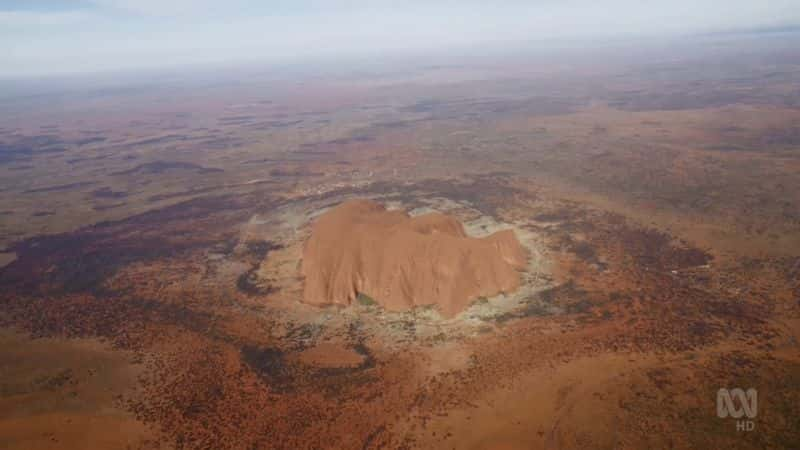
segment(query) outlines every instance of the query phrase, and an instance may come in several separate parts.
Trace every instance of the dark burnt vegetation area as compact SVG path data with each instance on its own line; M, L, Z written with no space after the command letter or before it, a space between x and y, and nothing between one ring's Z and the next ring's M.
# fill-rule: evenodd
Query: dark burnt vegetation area
M21 293L35 293L50 294L88 292L97 294L101 293L102 283L120 267L135 262L179 255L183 252L209 245L222 237L204 234L201 230L209 230L220 221L232 219L224 213L237 203L231 198L217 198L209 197L185 202L166 208L149 212L116 222L106 222L83 228L73 232L36 237L22 241L9 247L19 256L14 263L0 270L0 283ZM239 210L239 215L246 213Z
M239 291L247 295L260 296L265 296L277 291L277 288L270 284L264 284L264 280L258 280L257 272L260 263L266 258L270 251L277 250L284 247L280 244L267 241L250 241L245 244L245 250L241 256L243 260L250 264L250 269L240 275L237 279L236 285ZM265 280L269 283L271 280Z
M776 334L767 323L771 308L766 297L739 297L731 295L718 280L723 276L736 278L747 271L745 266L717 268L710 253L657 229L634 225L620 215L559 207L540 214L536 220L551 225L544 228L554 243L553 250L563 252L572 258L570 277L565 283L539 293L538 302L531 302L530 315L547 315L542 305L555 305L567 314L574 315L585 325L598 324L622 320L630 332L616 338L608 345L641 349L658 348L680 351L706 346L726 336L735 336L747 342L757 335L764 343ZM509 316L516 319L527 312L523 310Z
M149 298L144 294L125 288L121 290L106 284L118 271L131 264L167 262L184 258L197 258L209 248L233 250L229 243L235 236L235 225L248 217L251 211L245 205L269 209L275 205L265 197L242 198L209 197L189 201L138 215L120 221L100 223L74 232L32 238L17 243L9 249L17 254L17 260L0 270L2 320L4 324L17 326L37 336L104 337L123 347L130 348L141 346L146 330L154 326L176 326L227 341L232 338L214 327L214 304L204 306L186 298ZM253 245L253 252L261 254L268 251L268 247Z

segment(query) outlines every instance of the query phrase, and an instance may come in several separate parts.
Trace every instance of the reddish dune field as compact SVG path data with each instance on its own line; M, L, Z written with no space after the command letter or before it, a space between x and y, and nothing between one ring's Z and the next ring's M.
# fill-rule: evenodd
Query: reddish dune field
M800 49L785 37L757 36L632 52L617 49L470 60L460 64L388 65L349 72L311 70L281 75L218 73L214 83L192 79L131 89L105 89L102 82L48 94L9 97L0 110L0 449L374 449L797 448L800 441ZM757 414L737 418L719 414L720 389L757 391Z

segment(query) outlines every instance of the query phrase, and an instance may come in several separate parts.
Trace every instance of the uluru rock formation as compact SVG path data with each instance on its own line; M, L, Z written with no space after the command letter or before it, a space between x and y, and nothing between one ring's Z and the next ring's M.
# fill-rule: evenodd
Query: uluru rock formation
M504 230L483 238L468 237L459 221L444 214L433 213L412 217L400 210L387 210L380 204L367 200L354 200L345 202L319 216L314 224L303 252L302 271L305 277L304 302L312 304L331 304L348 305L360 294L368 296L387 309L398 311L422 305L436 305L443 316L450 317L465 309L473 300L516 290L520 283L520 270L526 265L527 253L511 230Z

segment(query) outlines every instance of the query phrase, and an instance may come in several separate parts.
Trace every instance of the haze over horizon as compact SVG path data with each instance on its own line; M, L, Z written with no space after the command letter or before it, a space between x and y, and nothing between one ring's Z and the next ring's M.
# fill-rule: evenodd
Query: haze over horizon
M522 2L512 0L499 9L474 1L409 2L350 0L335 3L317 0L271 1L256 5L246 1L182 0L11 0L0 3L0 78L174 66L202 63L293 62L323 58L372 55L406 51L436 50L529 41L548 42L570 39L599 39L629 37L660 37L758 27L784 26L800 22L800 8L795 0L756 2L744 0L681 0L652 7L630 0L614 0L599 6L587 0Z

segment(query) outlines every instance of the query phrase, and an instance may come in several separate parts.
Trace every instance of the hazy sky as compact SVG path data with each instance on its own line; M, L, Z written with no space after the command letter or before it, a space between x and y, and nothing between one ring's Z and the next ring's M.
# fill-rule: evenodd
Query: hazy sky
M302 60L317 57L342 57L411 50L459 48L507 42L541 41L628 36L680 34L743 28L800 24L800 0L678 0L662 1L632 0L499 0L495 2L472 0L261 0L0 0L0 77L172 66L190 63L212 63L246 61L281 62Z

